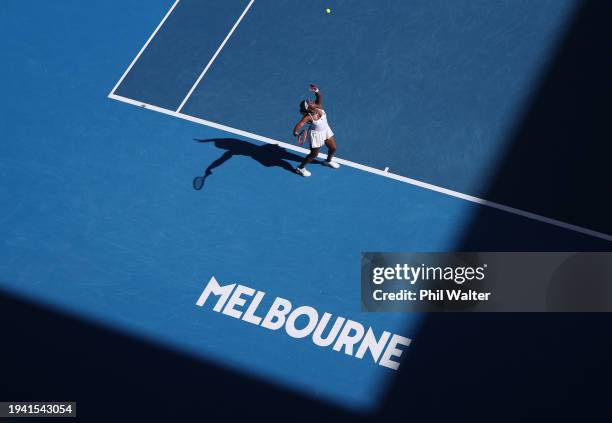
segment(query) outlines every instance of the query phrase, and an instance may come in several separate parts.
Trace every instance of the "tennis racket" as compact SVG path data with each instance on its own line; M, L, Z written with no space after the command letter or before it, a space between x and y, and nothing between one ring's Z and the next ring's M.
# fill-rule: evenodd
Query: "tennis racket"
M297 136L297 142L299 146L304 145L304 144L308 138L309 134L309 129L307 128L302 128L302 129Z

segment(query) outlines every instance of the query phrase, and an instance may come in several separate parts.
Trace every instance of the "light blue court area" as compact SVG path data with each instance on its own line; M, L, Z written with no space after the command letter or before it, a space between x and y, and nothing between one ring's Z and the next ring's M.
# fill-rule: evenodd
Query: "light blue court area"
M361 313L358 287L361 251L544 250L608 250L608 242L344 166L337 171L313 163L313 178L302 179L289 171L301 157L294 152L184 120L107 99L107 94L172 4L166 1L98 3L5 1L0 19L4 64L0 69L5 100L0 104L0 289L179 352L282 386L288 390L359 411L375 410L396 373L392 370L271 331L194 306L203 286L213 275L222 283L240 283L293 302L417 340L423 315ZM317 81L328 95L330 117L337 132L342 157L437 182L475 188L496 156L501 135L517 111L574 2L499 2L497 8L445 2L449 10L424 2L370 2L354 8L347 2L270 2L257 0L185 107L184 113L287 141L306 83ZM174 111L247 3L182 1L117 90L117 94ZM194 191L192 181L210 168L202 189ZM502 91L510 82L517 88L509 98ZM440 50L443 38L451 40L445 51ZM332 15L322 14L324 5L331 5ZM518 18L528 3L532 13ZM494 45L498 54L490 58L486 53ZM475 66L473 75L461 70ZM459 47L476 44L469 52ZM467 101L476 108L462 108Z

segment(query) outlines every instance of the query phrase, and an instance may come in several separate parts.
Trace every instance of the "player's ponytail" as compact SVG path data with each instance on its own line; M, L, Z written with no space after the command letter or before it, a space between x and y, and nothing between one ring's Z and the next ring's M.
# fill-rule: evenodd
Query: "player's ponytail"
M308 104L307 100L302 100L304 101L300 102L300 113L304 114L308 113Z

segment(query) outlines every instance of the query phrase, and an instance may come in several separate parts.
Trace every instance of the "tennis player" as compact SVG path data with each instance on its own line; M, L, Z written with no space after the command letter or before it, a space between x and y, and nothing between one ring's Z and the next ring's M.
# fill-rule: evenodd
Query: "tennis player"
M316 101L305 100L300 103L300 111L302 118L296 125L293 132L296 137L304 125L309 125L309 130L308 137L310 145L310 152L296 169L296 173L308 178L312 174L304 167L318 156L320 149L323 145L327 146L328 152L327 159L322 163L332 168L336 169L341 166L332 160L333 156L336 151L336 141L333 132L328 124L326 114L322 107L322 96L317 86L310 83L310 90L315 93Z

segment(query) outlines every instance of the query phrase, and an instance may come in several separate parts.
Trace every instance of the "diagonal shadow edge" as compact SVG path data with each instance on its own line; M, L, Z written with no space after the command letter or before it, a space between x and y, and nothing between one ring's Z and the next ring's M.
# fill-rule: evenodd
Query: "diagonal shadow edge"
M227 417L228 413L234 418L283 418L299 409L299 420L310 420L325 415L335 419L360 419L358 414L323 401L305 396L267 381L215 365L205 360L104 326L45 306L0 289L0 325L3 329L5 342L2 349L0 392L3 401L49 401L54 400L77 401L78 416L85 421L115 421L119 415L122 420L151 421L161 418L176 419L180 417Z

